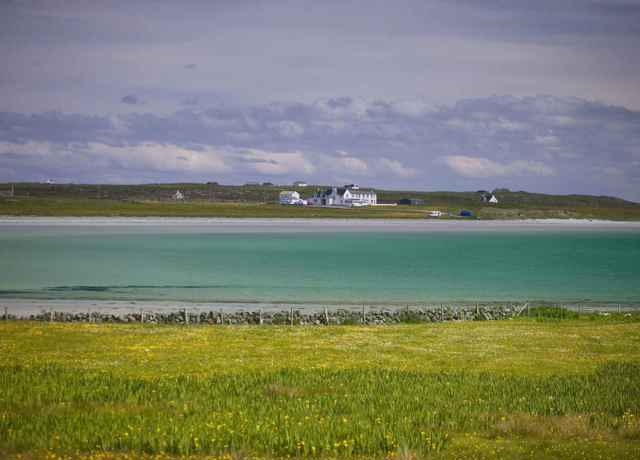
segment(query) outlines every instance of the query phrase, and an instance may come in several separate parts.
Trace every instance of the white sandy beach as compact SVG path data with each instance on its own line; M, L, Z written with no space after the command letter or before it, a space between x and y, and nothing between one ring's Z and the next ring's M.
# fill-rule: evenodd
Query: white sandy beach
M123 217L27 217L0 216L0 230L21 227L35 229L45 227L49 229L74 230L108 228L110 232L134 232L138 231L157 232L233 233L304 232L367 231L386 232L475 231L534 231L591 230L640 231L640 221L619 221L572 219L489 220L450 220L426 219L422 220L402 219L299 219L277 218L179 218L143 217L137 218Z

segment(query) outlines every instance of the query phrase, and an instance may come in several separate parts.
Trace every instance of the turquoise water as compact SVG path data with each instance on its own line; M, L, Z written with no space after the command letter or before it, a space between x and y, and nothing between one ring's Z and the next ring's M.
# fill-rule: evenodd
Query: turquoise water
M26 231L2 227L0 234L0 298L143 300L276 302L379 303L395 304L452 301L520 301L524 300L621 302L640 303L640 232L621 231L537 232L516 231L466 232L376 232L232 234L226 233L137 231L132 233L104 230Z

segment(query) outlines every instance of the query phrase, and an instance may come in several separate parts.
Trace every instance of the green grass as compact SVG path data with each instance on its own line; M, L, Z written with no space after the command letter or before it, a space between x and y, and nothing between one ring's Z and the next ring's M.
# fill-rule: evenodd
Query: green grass
M184 203L149 201L115 201L111 200L56 198L27 198L29 199L0 200L0 215L47 216L126 216L134 217L151 216L196 217L223 217L246 218L256 217L273 218L423 218L426 211L409 207L348 209L344 208L329 208L286 206L262 203L219 203L203 201L183 202Z
M450 202L435 202L429 205L419 206L372 207L356 208L328 208L293 206L283 206L271 203L247 202L212 202L203 200L182 202L160 201L122 201L107 199L69 198L23 198L0 199L0 215L29 216L84 216L88 217L103 216L139 217L150 216L188 217L279 218L369 218L392 219L424 219L429 210L437 209L456 216L462 208L471 210L477 218L488 220L515 219L564 218L623 220L640 220L640 207L596 207L584 206L562 207L522 205L512 205L482 206L476 202L468 202L460 206Z
M640 324L635 317L614 316L604 320L554 319L555 311L540 311L548 320L541 322L533 318L496 322L467 322L386 326L287 327L175 326L40 323L8 321L0 323L0 458L172 458L176 457L265 458L632 458L640 455Z

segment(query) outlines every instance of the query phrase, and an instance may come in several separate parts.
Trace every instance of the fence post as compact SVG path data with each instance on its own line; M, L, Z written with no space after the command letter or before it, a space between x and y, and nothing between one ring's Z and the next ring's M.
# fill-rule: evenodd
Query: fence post
M262 325L263 323L263 315L262 308L260 308L259 311L259 325Z
M621 313L621 305L619 304L617 305L618 311L618 313Z
M140 312L140 322L143 323L144 323L144 311L141 307Z
M526 305L527 313L527 317L530 317L530 310L528 302Z
M189 321L188 312L187 313L187 308L184 308L184 319L185 325L188 325Z
M362 308L362 323L365 324L366 324L366 319L365 306L363 303Z
M293 308L294 307L290 307L290 325L292 326L294 325Z
M324 314L325 324L328 325L329 325L329 321L328 310L326 306L324 308Z
M479 306L477 302L476 305L476 317L479 318Z
M49 313L49 321L52 322L53 322L54 318L54 314L53 310L50 310Z
M8 307L4 307L4 319L5 321L8 320Z

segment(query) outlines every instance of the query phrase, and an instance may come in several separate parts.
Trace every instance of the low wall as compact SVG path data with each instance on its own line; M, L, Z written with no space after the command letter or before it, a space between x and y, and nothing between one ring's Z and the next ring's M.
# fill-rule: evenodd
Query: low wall
M221 325L225 324L248 325L320 325L363 324L372 325L381 324L492 320L508 319L519 315L523 306L477 306L467 307L416 308L386 309L366 309L356 310L342 309L311 311L293 309L276 311L195 311L183 310L168 312L141 311L136 313L119 314L100 312L69 312L47 311L26 316L18 316L6 313L1 318L43 321L73 322L118 323L185 324L202 324Z

